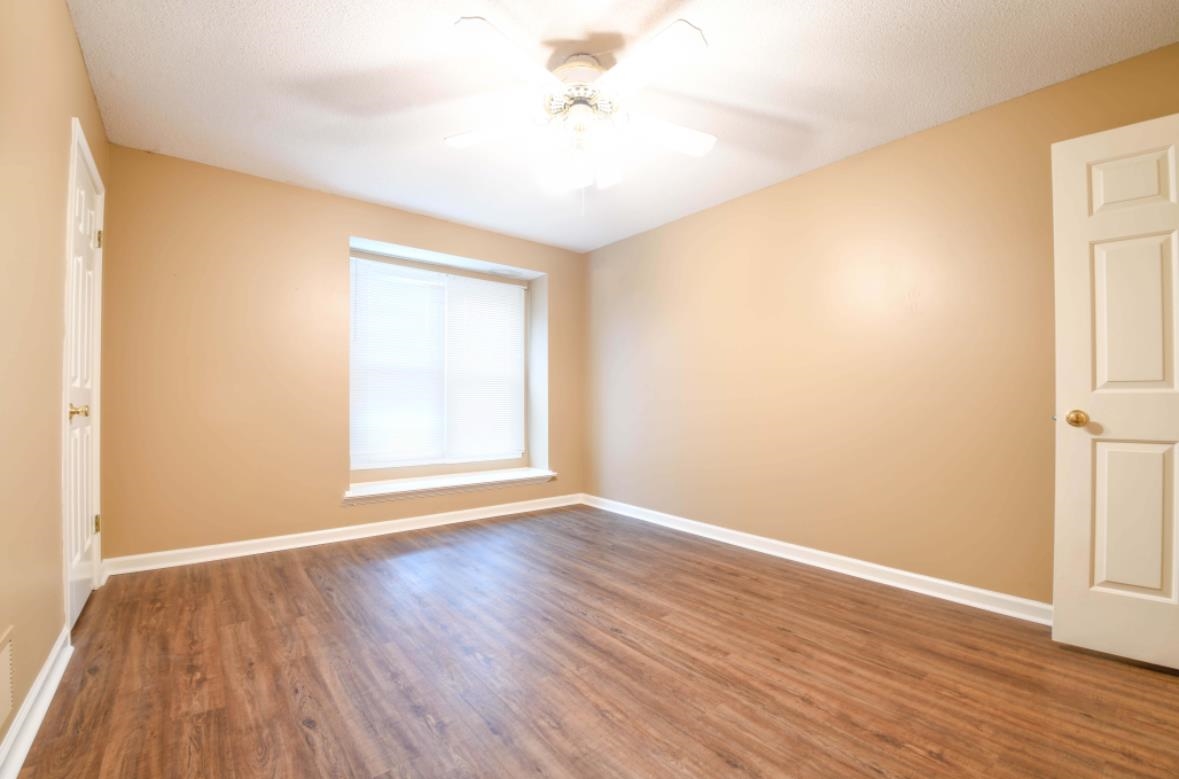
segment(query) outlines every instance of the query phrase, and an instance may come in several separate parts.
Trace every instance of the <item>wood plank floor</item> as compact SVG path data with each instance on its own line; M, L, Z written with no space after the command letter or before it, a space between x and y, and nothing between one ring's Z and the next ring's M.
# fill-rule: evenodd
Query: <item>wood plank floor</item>
M587 508L582 507L113 578L93 596L76 631L76 651L21 777L730 777L1179 777L1179 676L1056 646L1041 627L733 548Z

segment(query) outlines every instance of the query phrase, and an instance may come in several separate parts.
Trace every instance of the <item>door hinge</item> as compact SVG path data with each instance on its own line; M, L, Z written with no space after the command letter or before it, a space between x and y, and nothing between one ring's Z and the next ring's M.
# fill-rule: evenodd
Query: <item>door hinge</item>
M101 516L97 513L94 517L94 532L99 533L101 529Z
M96 231L95 241L96 239L96 248L102 248L103 240L103 231L100 229Z

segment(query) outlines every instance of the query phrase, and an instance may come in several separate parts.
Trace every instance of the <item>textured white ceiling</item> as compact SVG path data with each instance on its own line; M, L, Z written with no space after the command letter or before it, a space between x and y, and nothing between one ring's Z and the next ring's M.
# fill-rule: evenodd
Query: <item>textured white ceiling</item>
M251 0L68 0L111 141L126 145L412 210L576 250L590 250L921 129L1179 39L1179 0ZM542 64L584 50L624 59L635 43L680 16L704 29L711 47L672 79L659 80L634 99L638 109L715 134L719 143L707 158L691 159L653 149L636 149L621 184L604 191L562 195L545 194L532 175L531 150L507 142L459 151L442 144L442 137L472 128L523 96L500 63L456 49L450 26L459 15L484 15Z

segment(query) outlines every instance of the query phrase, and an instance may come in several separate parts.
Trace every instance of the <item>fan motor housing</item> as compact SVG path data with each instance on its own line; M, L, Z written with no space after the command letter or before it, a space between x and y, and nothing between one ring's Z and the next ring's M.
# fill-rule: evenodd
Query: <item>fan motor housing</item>
M587 54L576 54L567 58L563 64L554 69L553 73L566 85L563 91L547 97L545 103L546 114L554 118L565 114L576 105L587 105L598 115L604 118L614 113L616 106L615 102L595 87L594 82L604 73L604 69L594 56Z

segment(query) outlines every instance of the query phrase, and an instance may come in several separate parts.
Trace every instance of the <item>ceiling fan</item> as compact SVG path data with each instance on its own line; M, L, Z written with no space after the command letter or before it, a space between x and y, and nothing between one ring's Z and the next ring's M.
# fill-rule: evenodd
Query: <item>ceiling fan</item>
M496 55L538 93L535 108L499 118L479 128L444 138L449 146L461 149L524 135L540 153L539 175L547 188L560 191L581 190L594 185L603 190L621 180L621 158L625 145L638 140L694 157L706 155L716 143L716 136L634 112L628 105L632 96L665 68L687 56L701 52L709 46L701 29L680 18L646 41L635 54L608 69L593 54L574 54L551 71L534 62L484 17L468 16L457 19L454 28L476 48Z

